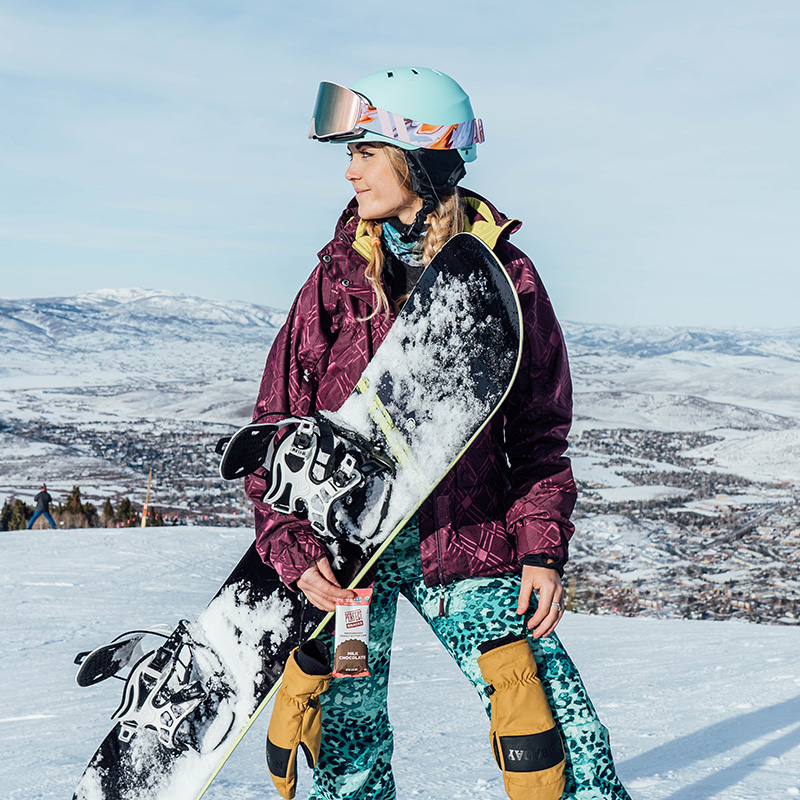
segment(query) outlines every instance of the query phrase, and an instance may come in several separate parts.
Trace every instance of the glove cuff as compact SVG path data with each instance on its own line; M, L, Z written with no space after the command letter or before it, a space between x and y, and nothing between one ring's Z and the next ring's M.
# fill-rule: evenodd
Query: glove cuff
M478 658L478 663L484 680L496 691L507 685L529 681L537 677L538 668L527 640L515 638L508 642L501 640L484 643L483 647L490 645L489 649Z
M318 639L314 639L301 644L294 652L294 656L301 671L307 675L312 676L323 676L331 673L331 665L328 650Z

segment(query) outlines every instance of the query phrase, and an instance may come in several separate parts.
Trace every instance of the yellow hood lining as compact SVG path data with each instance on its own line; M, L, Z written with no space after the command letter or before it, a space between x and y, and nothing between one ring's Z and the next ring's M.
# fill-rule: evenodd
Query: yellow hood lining
M494 222L494 216L490 207L485 202L478 198L470 196L462 197L464 204L476 211L483 219L477 219L470 221L469 214L464 213L464 232L471 233L479 238L490 248L494 249L503 232L514 225L518 224L518 220L508 220L501 225ZM371 256L370 236L366 233L366 221L362 219L358 224L352 247L369 262Z
M505 230L518 224L518 220L508 220L500 226L494 220L494 216L490 207L481 199L471 196L467 196L462 198L465 204L475 210L483 219L470 222L469 215L465 214L464 225L464 232L469 232L481 239L489 248L494 249L499 239Z

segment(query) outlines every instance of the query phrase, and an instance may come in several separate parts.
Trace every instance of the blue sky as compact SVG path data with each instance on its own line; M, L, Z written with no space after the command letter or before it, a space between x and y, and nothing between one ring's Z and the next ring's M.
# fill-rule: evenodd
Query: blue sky
M794 1L692 0L472 2L336 3L147 1L0 2L0 295L10 297L69 295L98 288L140 286L288 308L351 194L344 178L345 149L305 139L317 84L324 79L346 84L379 68L407 65L434 66L460 80L485 123L487 140L464 182L525 223L514 240L534 259L562 319L597 323L734 326L795 326L799 324L800 108L798 101L800 6Z

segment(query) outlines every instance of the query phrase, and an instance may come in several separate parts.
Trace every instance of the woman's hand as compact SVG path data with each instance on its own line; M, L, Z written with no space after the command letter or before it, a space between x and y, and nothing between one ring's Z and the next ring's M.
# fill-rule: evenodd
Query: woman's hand
M300 577L297 581L297 586L311 603L320 610L329 611L335 610L335 598L350 598L354 596L354 592L342 589L333 572L327 557L323 556L311 565Z
M554 631L564 612L564 594L560 576L556 570L543 567L523 566L517 613L524 614L529 608L531 595L534 590L538 593L538 608L527 624L527 628L533 631L534 638L541 638L548 635Z

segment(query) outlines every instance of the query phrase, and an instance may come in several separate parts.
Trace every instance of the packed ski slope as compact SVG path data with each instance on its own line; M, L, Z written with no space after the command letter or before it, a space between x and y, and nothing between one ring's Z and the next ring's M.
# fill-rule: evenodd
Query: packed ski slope
M129 628L195 617L238 559L252 536L248 529L189 528L16 532L0 534L0 587L0 793L5 800L62 800L69 797L87 760L110 726L109 717L119 699L121 684L113 680L84 690L74 684L73 655ZM601 716L610 729L619 771L635 800L747 800L800 797L800 634L797 629L727 623L567 615L558 630L582 672ZM486 720L478 701L440 647L406 605L400 613L390 700L396 731L395 767L400 796L432 800L504 797L500 776L489 755ZM277 798L264 765L266 714L248 735L207 795L210 800ZM304 770L298 797L305 796L308 772Z

